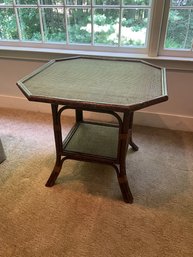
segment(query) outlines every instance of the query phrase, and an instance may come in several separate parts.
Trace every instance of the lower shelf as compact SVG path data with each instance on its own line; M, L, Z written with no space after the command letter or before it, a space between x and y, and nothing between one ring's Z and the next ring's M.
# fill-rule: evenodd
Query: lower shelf
M90 156L95 156L113 159L117 159L118 144L119 128L114 126L108 126L101 124L97 124L82 122L84 123L78 123L71 131L66 139L63 144L63 150L65 155L70 154L86 154Z

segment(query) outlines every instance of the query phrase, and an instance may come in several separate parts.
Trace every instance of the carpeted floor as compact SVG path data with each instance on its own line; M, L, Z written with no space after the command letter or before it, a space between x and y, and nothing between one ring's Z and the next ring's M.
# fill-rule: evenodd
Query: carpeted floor
M134 127L134 140L140 147L139 152L132 152L129 148L127 159L127 171L131 189L134 197L134 205L123 203L115 172L111 167L103 165L72 161L66 161L55 186L48 188L44 186L53 168L55 157L54 141L51 116L46 114L0 109L0 135L7 158L0 166L0 257L124 257L193 257L193 134L154 128L142 127L138 126ZM73 121L69 118L64 118L65 125L64 136L70 128Z

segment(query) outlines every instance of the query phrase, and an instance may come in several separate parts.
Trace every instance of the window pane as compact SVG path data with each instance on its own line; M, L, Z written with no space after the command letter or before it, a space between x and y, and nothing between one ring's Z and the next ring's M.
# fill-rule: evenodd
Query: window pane
M45 41L63 42L66 41L65 24L65 15L64 8L43 8L42 11L43 26L44 30Z
M27 5L37 4L37 0L16 0L16 4L20 4Z
M19 10L19 16L21 31L23 41L24 40L37 41L41 40L40 25L38 9L36 8L22 8L20 9Z
M150 5L151 1L152 0L123 0L123 4L126 5Z
M175 7L178 6L193 6L193 0L172 0L170 3L170 5Z
M144 46L146 41L146 37L147 31L148 21L149 11L146 9L125 9L123 12L122 24L121 31L121 45L124 46Z
M70 5L90 5L91 4L91 0L86 0L88 1L82 0L66 0L67 4Z
M111 45L117 45L118 43L119 23L119 9L96 9L94 13L94 41L96 44Z
M119 5L120 4L120 0L105 0L107 1L101 0L95 0L95 5Z
M40 4L45 5L64 5L64 1L62 0L40 0Z
M191 49L193 36L193 11L190 9L175 9L177 10L172 9L171 11L170 9L168 24L166 38L164 47L166 48L181 49Z
M68 14L68 26L69 42L72 43L91 43L91 13L90 9L86 9L70 8Z
M17 30L16 19L14 11L12 8L4 8L0 9L0 39L13 40L18 39L18 34Z
M11 4L13 4L13 0L0 0L0 5Z

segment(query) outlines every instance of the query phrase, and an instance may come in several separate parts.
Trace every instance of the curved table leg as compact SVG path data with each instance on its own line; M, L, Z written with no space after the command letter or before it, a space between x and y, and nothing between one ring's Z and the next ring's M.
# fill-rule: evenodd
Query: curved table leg
M52 187L54 184L60 172L62 167L63 161L61 158L62 157L58 157L55 163L54 169L53 170L47 182L46 181L46 186L48 187Z
M130 189L126 173L126 166L125 161L122 165L121 163L119 168L118 165L119 164L112 164L112 165L116 171L119 184L123 199L126 203L131 203L129 204L133 203L133 197L131 192Z
M134 151L138 151L139 148L133 141L131 137L129 144L131 146Z
M130 136L129 145L131 146L134 151L138 151L139 147L133 142L132 138L132 134L133 120L134 113L132 111L129 116L129 124Z
M63 158L62 160L62 140L61 123L60 118L61 112L58 112L58 105L54 104L51 105L52 109L52 112L53 124L55 140L56 154L56 160L54 168L46 184L47 187L49 187L53 186L61 170L63 162L66 158Z
M119 184L122 194L123 200L127 203L133 203L133 197L131 192L130 189L126 173L125 166L124 164L124 168L123 166L122 168L120 164L120 174L118 176L118 180Z
M130 189L126 173L126 156L129 143L134 149L137 149L137 147L132 141L132 126L133 116L133 112L125 112L123 117L123 121L120 133L121 142L120 146L119 159L119 170L117 166L117 175L120 188L122 193L123 199L126 203L132 203L133 201L133 197L131 192Z
M1 140L0 138L0 163L2 163L6 158L5 154Z

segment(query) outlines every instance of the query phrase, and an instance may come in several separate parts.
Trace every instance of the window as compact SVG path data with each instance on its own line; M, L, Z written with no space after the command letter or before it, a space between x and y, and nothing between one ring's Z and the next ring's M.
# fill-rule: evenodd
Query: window
M179 1L172 1L171 4L168 22L168 24L165 43L164 47L166 48L183 49L189 49L189 51L192 47L193 31L193 10L191 6L193 2L193 1L181 0L177 0Z
M90 50L129 53L144 53L153 56L161 55L176 56L184 56L193 57L193 0L99 0L0 0L0 46L20 46L36 48L70 49L75 50Z
M165 29L165 33L163 29L162 36L162 47L161 54L170 55L175 55L192 56L193 40L193 0L172 0L166 5L168 5L167 24Z
M2 21L0 25L0 41L28 43L51 44L60 44L60 47L84 45L88 48L93 46L125 48L139 48L143 50L147 48L148 30L150 20L151 0L64 0L0 0L0 20Z

